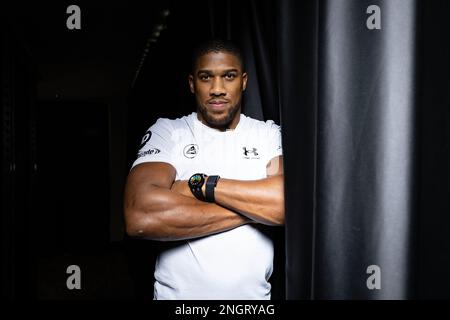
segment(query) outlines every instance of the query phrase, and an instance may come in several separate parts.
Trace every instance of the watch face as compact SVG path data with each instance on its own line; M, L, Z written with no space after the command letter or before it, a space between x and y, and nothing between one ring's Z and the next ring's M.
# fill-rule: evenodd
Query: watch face
M190 182L193 187L196 187L201 185L203 181L203 179L202 175L198 174L196 174L191 177Z

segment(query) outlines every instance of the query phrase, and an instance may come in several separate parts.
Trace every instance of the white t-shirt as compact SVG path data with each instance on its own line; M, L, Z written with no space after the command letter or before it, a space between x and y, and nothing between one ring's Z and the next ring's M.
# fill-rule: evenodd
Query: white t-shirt
M257 225L244 225L234 229L205 237L183 241L181 244L162 252L158 257L155 269L154 299L270 299L271 286L268 281L272 273L273 265L273 244L271 239L258 229ZM133 163L133 167L143 162L165 162L171 164L176 170L176 180L188 180L194 173L204 173L208 175L218 175L222 178L241 180L253 180L266 178L266 166L271 159L282 154L280 127L270 120L265 122L253 119L242 114L236 129L223 132L209 127L200 122L195 112L187 116L173 120L161 118L148 130L142 141L137 160Z

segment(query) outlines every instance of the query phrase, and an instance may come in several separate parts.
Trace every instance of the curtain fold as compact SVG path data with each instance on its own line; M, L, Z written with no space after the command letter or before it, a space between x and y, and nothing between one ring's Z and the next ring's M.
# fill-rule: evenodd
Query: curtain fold
M280 1L277 13L277 54L279 102L281 117L285 178L285 197L286 219L285 224L286 242L286 299L310 299L313 293L314 215L315 135L316 128L315 124L317 96L317 23L318 3L314 1Z
M317 150L315 252L315 298L376 298L399 299L409 297L411 258L410 235L414 225L414 208L412 204L415 194L414 160L415 80L414 76L416 66L415 43L416 1L378 1L382 19L381 29L369 30L366 25L366 9L374 2L366 1L321 1L319 42L320 50L319 82ZM369 276L366 271L371 265L379 269L380 288L369 289L366 282Z

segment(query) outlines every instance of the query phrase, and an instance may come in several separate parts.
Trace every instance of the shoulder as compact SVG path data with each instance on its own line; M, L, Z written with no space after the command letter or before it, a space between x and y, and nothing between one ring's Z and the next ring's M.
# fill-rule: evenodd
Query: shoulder
M243 115L246 123L246 128L252 130L265 131L269 133L278 132L281 130L281 127L278 125L272 120L263 121L259 120Z
M174 119L166 118L158 118L156 122L149 128L152 130L166 130L171 131L189 126L190 119L191 115L187 115L182 117Z

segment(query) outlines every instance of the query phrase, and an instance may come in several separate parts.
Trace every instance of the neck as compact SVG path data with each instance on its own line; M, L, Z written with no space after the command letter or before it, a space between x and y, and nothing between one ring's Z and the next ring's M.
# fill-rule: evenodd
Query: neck
M232 120L228 124L221 126L216 126L212 125L205 120L200 112L197 111L197 119L203 123L205 125L209 127L217 130L223 132L230 130L234 130L237 126L240 120L240 109L235 115Z

